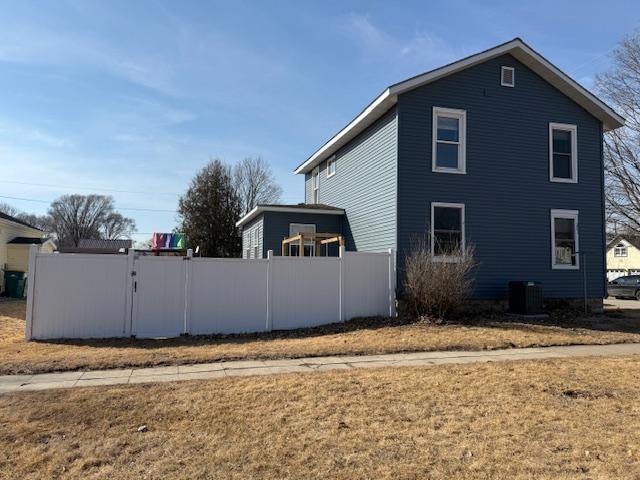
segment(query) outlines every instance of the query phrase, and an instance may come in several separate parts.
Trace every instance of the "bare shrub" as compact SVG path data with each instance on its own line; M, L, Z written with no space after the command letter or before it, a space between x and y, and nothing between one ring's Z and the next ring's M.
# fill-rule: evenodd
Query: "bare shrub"
M474 257L474 250L472 246L458 247L448 247L441 245L437 249L440 254L435 258L431 252L431 242L428 235L423 238L416 238L412 240L410 250L406 258L404 288L408 313L417 317L428 317L442 319L451 315L461 312L472 290L474 281L473 273L477 264Z

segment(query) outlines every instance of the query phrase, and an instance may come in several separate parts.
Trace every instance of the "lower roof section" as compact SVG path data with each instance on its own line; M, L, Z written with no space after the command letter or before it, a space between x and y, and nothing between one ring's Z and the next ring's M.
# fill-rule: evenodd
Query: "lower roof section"
M236 224L238 228L265 212L298 213L322 214L331 215L342 215L345 213L344 209L322 204L302 204L285 205L265 204L260 204L255 207L239 220Z

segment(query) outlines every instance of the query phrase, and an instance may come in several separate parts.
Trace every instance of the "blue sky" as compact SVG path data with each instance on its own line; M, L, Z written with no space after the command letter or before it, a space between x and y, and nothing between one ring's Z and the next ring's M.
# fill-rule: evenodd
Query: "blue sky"
M101 193L114 195L117 207L137 221L140 241L155 231L170 231L176 223L175 207L191 176L213 156L233 163L247 156L260 155L270 163L284 190L283 202L303 201L303 181L291 171L388 85L518 36L589 88L596 73L607 69L615 43L639 26L640 4L632 1L616 3L543 1L520 2L434 1L257 1L252 2L158 1L8 1L0 2L0 196L49 201L64 193ZM27 212L44 213L48 203L0 198Z

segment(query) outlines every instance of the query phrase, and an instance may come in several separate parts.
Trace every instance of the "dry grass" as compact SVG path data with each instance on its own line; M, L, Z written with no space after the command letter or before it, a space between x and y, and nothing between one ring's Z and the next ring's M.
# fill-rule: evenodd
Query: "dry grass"
M0 302L0 374L12 374L85 369L96 369L193 363L237 359L289 358L345 354L373 354L397 352L446 350L472 350L578 344L605 344L627 342L640 342L640 318L619 314L616 318L596 317L551 325L514 323L495 320L478 320L472 325L449 324L405 323L399 320L379 319L355 321L313 329L257 335L204 337L186 337L164 340L141 340L117 339L102 341L24 342L24 302Z
M216 381L58 390L0 396L0 478L96 478L344 479L363 478L388 479L640 479L640 361L639 357L608 359L586 359L465 365L425 368L391 368L261 377L227 378ZM149 427L145 434L136 431L143 423Z

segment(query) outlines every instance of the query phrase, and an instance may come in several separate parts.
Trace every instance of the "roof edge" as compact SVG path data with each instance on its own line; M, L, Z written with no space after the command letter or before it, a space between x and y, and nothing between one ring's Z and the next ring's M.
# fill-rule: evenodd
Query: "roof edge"
M603 123L604 131L610 131L625 125L625 119L612 108L553 64L523 41L519 36L506 42L389 86L349 123L334 135L305 161L293 170L296 174L307 173L323 160L332 154L371 124L397 102L398 95L501 55L515 53L514 57L536 73Z
M235 223L236 227L242 226L262 213L267 212L298 213L312 213L334 215L344 215L345 211L344 209L324 209L312 207L307 208L303 207L292 207L271 205L267 206L259 205L255 207Z

